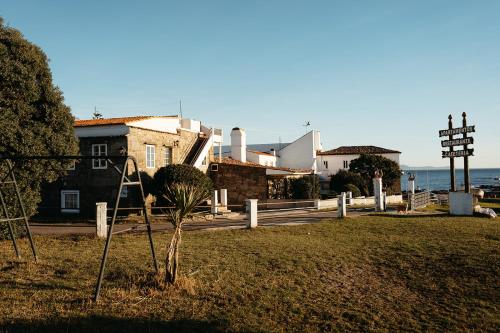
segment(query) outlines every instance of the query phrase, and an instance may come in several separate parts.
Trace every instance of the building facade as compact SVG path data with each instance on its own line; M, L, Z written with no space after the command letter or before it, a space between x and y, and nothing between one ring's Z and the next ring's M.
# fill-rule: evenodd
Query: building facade
M214 146L222 147L222 131L205 127L198 120L182 119L177 116L164 116L158 117L146 116L136 117L84 120L75 121L75 133L80 143L80 155L97 157L90 160L78 160L66 175L54 182L43 187L42 202L38 212L43 215L70 214L74 216L94 216L96 202L108 202L108 206L114 203L117 194L120 176L116 169L120 169L124 166L120 160L110 161L98 157L106 155L116 156L127 155L135 157L146 192L150 189L153 176L158 169L169 164L189 164L205 172L214 158ZM137 206L139 202L137 188L129 188L125 187L120 194L120 206L125 207ZM130 164L127 171L130 178L135 177L135 171Z
M341 170L348 170L352 160L359 158L362 154L383 156L399 164L399 159L401 152L384 148L373 146L343 146L338 148L323 152L318 152L318 173L326 177L328 177L336 173Z

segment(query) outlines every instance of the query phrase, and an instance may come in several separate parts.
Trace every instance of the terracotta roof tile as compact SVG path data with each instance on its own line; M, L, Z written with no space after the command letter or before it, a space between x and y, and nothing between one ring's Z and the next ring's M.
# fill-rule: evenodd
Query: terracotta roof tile
M341 147L327 151L317 153L320 155L346 155L375 154L379 154L396 153L400 154L401 152L397 151L374 146L341 146Z
M130 122L138 121L153 118L172 118L178 116L134 116L132 117L125 117L115 118L99 119L79 120L75 120L74 127L84 127L95 126L116 125L121 125L126 124Z

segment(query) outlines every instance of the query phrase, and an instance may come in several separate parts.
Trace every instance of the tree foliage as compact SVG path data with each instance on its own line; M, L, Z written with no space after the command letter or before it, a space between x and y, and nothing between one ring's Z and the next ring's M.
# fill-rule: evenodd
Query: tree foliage
M345 192L351 192L353 197L359 197L361 196L361 192L359 188L355 185L351 184L347 184L345 187Z
M358 196L362 195L367 196L369 195L369 189L367 185L366 181L360 174L350 171L345 170L341 170L331 177L330 184L330 189L338 193L352 191L354 196ZM359 195L355 195L355 191L352 190L349 185L354 186L358 189Z
M300 178L294 179L291 180L291 184L292 198L295 199L316 199L320 197L320 190L319 177L316 175L308 175Z
M63 94L53 83L47 57L39 47L27 41L19 31L4 25L0 17L0 154L5 156L28 155L76 155L78 151L78 143L74 134L73 125L74 119L68 106L64 104ZM17 161L14 165L17 178L28 215L33 215L40 200L40 184L45 181L50 182L56 180L66 169L72 161L39 161ZM9 207L13 207L13 191L4 188ZM4 163L0 162L0 174L5 174L6 170ZM18 211L11 211L12 215L20 216Z
M152 193L156 198L157 204L161 204L165 203L164 196L169 188L174 184L181 184L190 185L202 188L208 191L212 190L213 186L212 180L204 173L198 169L188 165L180 164L173 164L161 168L156 172L153 178L153 184L151 188Z
M399 184L401 173L398 163L382 156L372 155L367 155L363 154L358 158L351 161L349 171L359 174L364 180L369 189L370 193L373 193L373 186L372 179L376 170L382 170L383 174L382 180L384 188L392 188L394 185ZM396 188L394 191L398 192Z

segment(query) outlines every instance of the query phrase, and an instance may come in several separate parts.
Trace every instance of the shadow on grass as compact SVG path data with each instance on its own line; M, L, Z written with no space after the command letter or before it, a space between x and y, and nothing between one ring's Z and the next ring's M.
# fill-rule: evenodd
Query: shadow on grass
M8 289L31 290L61 290L76 291L77 289L73 287L66 286L59 284L55 283L51 284L52 283L34 282L23 282L15 281L17 282L4 281L0 281L0 289Z
M98 333L105 332L146 332L150 333L161 332L206 332L210 333L227 332L228 330L227 324L223 321L206 321L186 319L167 321L106 317L96 316L85 318L74 318L66 320L50 320L39 322L14 322L5 326L0 326L0 333L35 332L48 332L52 333L57 332L94 332Z

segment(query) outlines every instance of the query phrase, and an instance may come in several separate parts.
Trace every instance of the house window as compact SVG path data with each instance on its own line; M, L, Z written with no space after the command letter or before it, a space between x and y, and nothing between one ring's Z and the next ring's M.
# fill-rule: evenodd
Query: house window
M71 163L67 168L67 170L75 170L76 168L76 161L72 160L74 161L71 161Z
M93 144L92 147L92 156L102 156L107 155L107 144ZM107 160L105 159L93 159L92 162L92 168L95 169L106 169L107 167Z
M155 168L155 146L153 145L146 145L146 167L149 168Z
M170 147L165 147L164 152L164 159L163 163L165 167L166 166L172 164L172 148Z
M343 165L344 169L350 168L349 167L349 161L343 161Z
M80 208L79 191L77 190L64 190L62 191L61 192L61 212L66 213L78 213L80 212Z
M328 169L328 161L324 161L323 163L325 168Z

